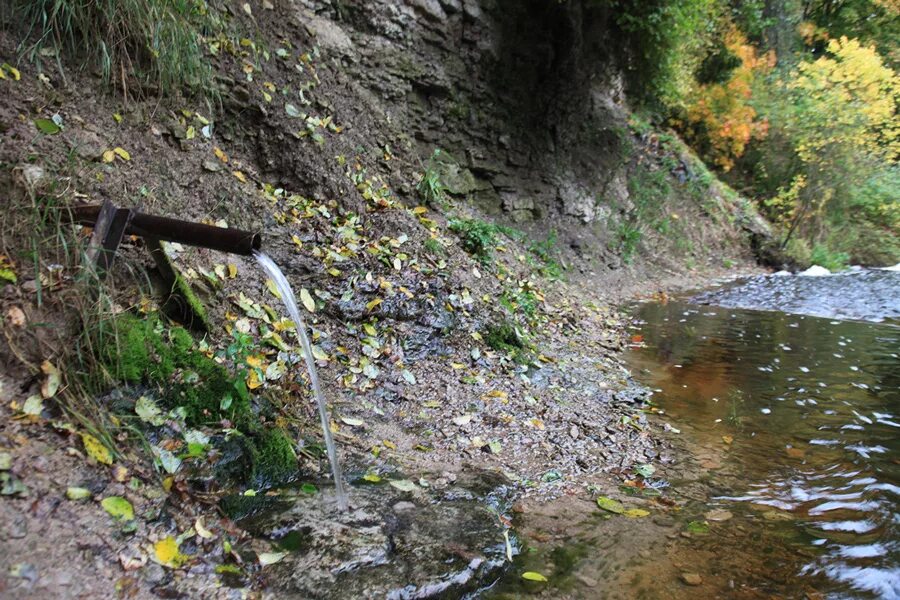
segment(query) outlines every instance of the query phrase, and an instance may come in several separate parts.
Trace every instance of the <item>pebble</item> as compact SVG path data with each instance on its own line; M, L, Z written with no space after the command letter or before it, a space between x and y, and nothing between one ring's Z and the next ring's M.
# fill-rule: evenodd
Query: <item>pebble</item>
M393 511L396 513L404 512L414 510L417 508L415 504L411 502L407 501L399 501L393 505Z
M702 584L702 578L698 573L685 572L680 575L681 580L686 584L692 586L698 586Z

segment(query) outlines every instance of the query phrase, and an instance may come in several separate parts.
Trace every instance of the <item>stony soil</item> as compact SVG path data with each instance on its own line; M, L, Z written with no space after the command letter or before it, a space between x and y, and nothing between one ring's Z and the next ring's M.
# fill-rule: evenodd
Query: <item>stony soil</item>
M628 125L628 110L613 70L572 92L595 100L541 128L535 119L548 111L550 90L509 120L517 99L492 76L505 66L538 64L511 51L518 39L499 18L503 3L429 2L290 3L232 11L235 28L258 33L217 58L220 106L212 111L197 99L137 100L106 89L91 74L69 70L65 81L50 68L41 79L32 64L21 63L22 79L0 81L6 99L0 111L0 186L11 198L3 229L2 253L15 259L19 282L0 288L4 333L0 450L11 457L6 479L24 484L0 497L0 593L14 597L302 597L365 584L372 595L447 592L432 586L454 580L456 593L488 583L504 554L505 515L516 498L542 501L620 479L637 463L668 463L676 458L617 356L631 343L615 305L635 297L698 284L735 269L751 270L748 229L760 230L750 213L714 183L698 201L682 180L691 157ZM245 491L199 489L190 466L167 480L127 428L111 425L121 455L110 468L87 457L71 418L50 399L39 417L22 415L22 402L41 388L41 361L60 358L77 332L72 293L75 271L45 254L38 286L22 251L32 230L33 198L50 198L64 206L107 199L149 212L263 231L265 250L281 265L296 290L309 290L316 309L307 315L346 473L355 484L349 517L329 513L327 466L302 449L318 443L317 420L300 368L298 346L286 332L282 351L260 346L260 361L286 367L256 392L278 406L277 420L301 440L298 479L319 485L321 512L268 511L267 526L226 519L215 505L221 494ZM202 343L222 349L235 328L261 339L274 320L259 305L280 309L252 259L176 247L175 262L207 304L213 327ZM655 208L674 229L647 227L633 260L623 257L614 232L637 211L627 181L640 168L661 174L671 193ZM123 310L156 302L143 274L150 266L140 240L126 240L108 284ZM448 227L453 218L476 218L518 228L524 236L498 234L491 261L477 260ZM523 365L484 343L487 329L506 320L515 322L531 345L531 358ZM263 567L258 554L275 551L284 531L311 523L305 551ZM128 498L138 515L134 531L124 531L98 504L109 495ZM181 552L193 557L178 569L155 563L154 542L181 534ZM446 188L443 200L427 202L416 189L426 169L438 170ZM416 482L413 493L385 485L366 487L363 475ZM532 245L552 237L549 259L564 269L557 279ZM63 131L41 136L32 121L59 114ZM453 544L427 545L468 518L472 523ZM15 38L6 32L0 35L0 57L14 57ZM567 32L584 15L552 13ZM66 500L69 486L88 488L87 500ZM438 146L453 158L430 164L427 159ZM294 505L310 507L293 492L282 492ZM541 80L546 68L517 83ZM86 235L64 224L64 236ZM106 154L119 146L130 158ZM92 404L108 410L108 398Z

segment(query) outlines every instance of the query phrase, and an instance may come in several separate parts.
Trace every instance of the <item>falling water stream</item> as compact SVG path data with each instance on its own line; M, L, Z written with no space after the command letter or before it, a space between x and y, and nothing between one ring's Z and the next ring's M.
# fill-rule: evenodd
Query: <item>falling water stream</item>
M349 507L337 455L335 443L329 426L330 420L326 403L321 389L310 342L306 332L306 326L300 314L292 288L285 275L277 265L267 254L254 250L254 255L264 271L273 279L290 316L295 324L297 333L301 341L303 352L319 413L328 455L335 485L335 490L339 509L343 511Z

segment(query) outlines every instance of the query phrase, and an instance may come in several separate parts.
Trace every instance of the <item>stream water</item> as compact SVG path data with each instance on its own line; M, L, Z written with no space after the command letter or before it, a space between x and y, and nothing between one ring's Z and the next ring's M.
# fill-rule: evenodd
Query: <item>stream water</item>
M492 592L496 597L517 598L527 595L557 598L900 598L900 272L865 271L827 277L769 276L745 280L686 299L635 306L634 348L627 357L634 378L654 391L652 401L672 428L678 456L665 468L665 478L650 478L662 491L662 497L616 497L651 511L646 519L628 519L607 514L579 498L560 501L543 513L524 517L519 525L539 532L511 575ZM518 578L525 569L542 572L550 581L539 585ZM561 540L541 544L540 536Z
M314 396L316 401L335 486L335 496L339 510L344 511L348 508L347 496L345 491L335 443L330 428L330 420L326 403L320 384L310 342L306 332L306 326L300 314L293 290L285 275L273 260L263 252L254 251L254 255L261 267L274 281L289 314L295 325L296 330L301 342L304 356Z

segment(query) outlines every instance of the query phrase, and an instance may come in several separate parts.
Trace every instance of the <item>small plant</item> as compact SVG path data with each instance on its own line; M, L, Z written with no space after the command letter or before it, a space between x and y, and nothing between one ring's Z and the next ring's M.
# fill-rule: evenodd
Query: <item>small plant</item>
M540 273L546 277L553 279L557 279L562 278L563 268L554 258L552 254L557 242L557 236L555 231L551 231L546 240L533 242L528 246L529 252L538 258L542 264L538 269Z
M426 252L432 255L436 256L440 256L445 254L445 249L437 239L433 238L429 238L424 242L423 246Z
M434 205L443 206L447 203L446 188L441 180L440 171L438 167L442 154L441 150L437 148L433 152L428 162L422 177L417 186L417 190L425 202Z
M498 324L490 326L483 334L484 341L491 349L508 354L514 362L521 364L529 364L533 358L533 353L526 337L515 324L509 321L504 321Z
M624 222L617 227L618 248L623 260L626 264L630 264L636 252L642 237L641 231L634 223L628 222Z
M527 319L532 319L536 312L539 300L532 290L521 287L514 291L505 290L500 299L501 304L513 313L521 312Z
M498 244L498 235L503 233L503 229L493 224L477 219L452 219L450 223L450 230L459 235L463 249L483 263L491 262L494 250Z

